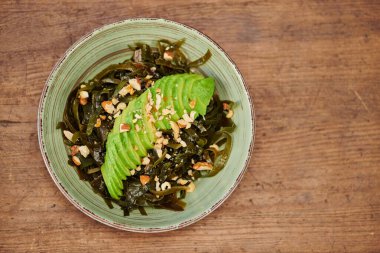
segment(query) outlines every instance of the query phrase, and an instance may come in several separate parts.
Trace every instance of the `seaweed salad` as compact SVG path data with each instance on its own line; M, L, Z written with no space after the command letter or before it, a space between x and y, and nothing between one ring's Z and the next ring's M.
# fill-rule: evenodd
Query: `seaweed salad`
M125 215L136 209L143 215L147 215L145 207L161 208L177 211L183 211L186 205L184 198L196 188L195 181L201 177L210 177L215 175L226 165L232 146L231 132L235 129L232 119L234 103L230 101L221 101L215 91L214 79L201 74L197 67L207 62L211 55L209 49L201 58L191 61L187 58L181 48L185 39L174 42L159 39L155 48L139 42L129 47L133 55L121 63L111 65L99 72L91 80L81 83L71 91L67 101L62 120L57 127L61 129L69 152L69 164L76 169L81 180L88 181L96 193L102 197L111 209L115 204L121 207Z

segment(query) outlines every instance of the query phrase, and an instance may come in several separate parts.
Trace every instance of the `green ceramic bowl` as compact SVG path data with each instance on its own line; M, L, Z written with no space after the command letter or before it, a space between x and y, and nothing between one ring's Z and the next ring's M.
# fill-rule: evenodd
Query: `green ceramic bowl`
M253 145L254 129L254 117L253 108L247 88L241 75L236 66L222 49L208 37L193 28L171 21L160 19L131 19L101 27L82 38L71 47L53 69L47 81L41 96L38 118L38 129L40 148L47 168L54 181L63 194L71 203L88 216L107 225L124 230L139 232L158 232L171 230L183 227L193 223L201 219L221 205L236 187L241 179L247 167ZM216 81L216 88L221 98L235 101L237 105L233 119L237 126L233 136L233 149L226 166L217 176L196 181L196 191L186 196L187 208L182 212L175 212L164 210L147 208L148 216L141 216L138 211L132 212L130 216L124 217L122 211L117 207L110 210L99 195L95 194L88 183L80 180L74 169L67 166L67 151L64 146L60 130L55 129L57 122L61 121L67 97L72 89L81 82L91 78L102 69L113 63L119 63L132 54L127 45L137 42L143 42L154 46L156 41L161 38L172 40L187 39L183 48L190 59L196 59L209 49L212 53L212 57L201 69L206 75L214 77Z

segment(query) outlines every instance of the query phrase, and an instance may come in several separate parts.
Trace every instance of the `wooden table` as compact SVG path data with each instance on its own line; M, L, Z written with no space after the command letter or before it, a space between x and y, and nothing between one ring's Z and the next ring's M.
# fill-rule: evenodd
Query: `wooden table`
M0 191L0 252L380 252L380 3L376 1L239 1L205 0L193 2L169 0L109 1L4 1L0 1ZM212 214L195 224L181 230L159 234L139 234L119 231L92 220L80 212L64 198L52 181L42 161L37 140L36 119L40 94L50 71L56 62L73 42L96 27L131 17L163 17L193 26L211 37L223 47L237 64L246 79L255 104L257 125L255 149L248 171L238 188L226 202Z

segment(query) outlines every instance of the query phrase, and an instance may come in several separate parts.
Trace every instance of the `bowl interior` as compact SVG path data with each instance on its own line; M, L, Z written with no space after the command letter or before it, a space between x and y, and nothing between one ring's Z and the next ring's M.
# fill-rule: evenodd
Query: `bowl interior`
M134 19L108 25L96 30L77 42L68 50L63 58L56 66L50 76L42 96L39 115L39 129L41 150L50 173L60 189L72 203L86 214L99 221L118 228L133 231L151 232L169 230L188 225L203 217L216 208L232 191L239 181L246 167L251 150L253 138L253 114L250 99L241 76L235 66L218 46L205 36L193 29L174 22L160 19ZM201 56L210 48L213 57L200 69L205 74L215 78L217 91L222 99L228 99L236 102L233 119L237 126L233 134L233 149L226 166L216 177L201 179L196 182L196 191L186 196L187 207L184 212L176 212L147 208L148 216L141 216L138 211L132 212L130 216L124 217L122 212L117 206L110 210L100 196L96 195L87 182L80 181L74 169L67 165L67 151L63 143L60 131L56 129L57 122L61 121L67 97L74 86L82 81L90 79L100 70L113 63L119 63L132 55L127 46L132 45L136 42L144 42L154 47L156 41L163 38L173 40L186 39L183 49L190 59L195 59Z

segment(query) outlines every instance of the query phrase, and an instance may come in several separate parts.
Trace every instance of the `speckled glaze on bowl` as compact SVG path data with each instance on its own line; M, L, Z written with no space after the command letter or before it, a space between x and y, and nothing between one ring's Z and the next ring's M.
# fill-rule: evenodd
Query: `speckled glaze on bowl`
M124 230L138 232L160 232L181 228L200 220L221 205L237 186L246 170L253 147L254 135L254 117L253 108L247 88L241 75L236 66L222 49L208 37L196 30L185 25L162 19L130 19L101 27L83 37L72 46L59 61L51 72L41 96L38 117L38 135L41 152L47 168L55 183L67 199L82 212L94 219L107 225ZM131 55L127 45L137 42L143 42L154 46L156 41L163 38L173 40L186 38L186 42L183 48L190 59L196 59L210 49L213 56L201 69L202 73L215 78L217 91L222 99L227 99L237 102L233 119L237 126L233 136L233 149L226 166L216 177L200 179L196 183L196 191L186 196L187 208L182 212L175 212L158 209L147 208L148 216L141 216L138 211L132 212L130 216L124 217L122 212L117 206L110 210L99 195L95 194L88 183L80 180L74 169L67 166L67 152L63 143L61 132L56 129L57 122L61 121L67 97L74 86L83 81L91 78L102 69L112 63L118 63Z

